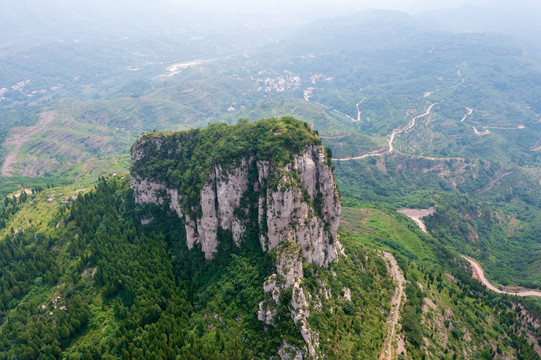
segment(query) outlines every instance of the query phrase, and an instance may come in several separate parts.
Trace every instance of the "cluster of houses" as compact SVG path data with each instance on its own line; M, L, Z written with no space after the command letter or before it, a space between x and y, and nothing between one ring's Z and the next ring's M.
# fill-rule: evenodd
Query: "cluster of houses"
M296 76L286 76L273 78L268 77L263 80L258 80L263 83L261 87L257 91L264 91L265 93L276 92L280 92L293 91L298 89L301 83L300 77Z
M53 86L48 89L33 90L32 92L24 93L25 88L32 80L25 80L18 83L10 87L6 87L0 88L0 102L10 99L5 95L11 91L18 91L25 94L27 97L31 97L37 94L45 94L49 91L56 91L61 89L65 85L61 84L56 86Z
M315 74L311 76L311 80L312 84L316 84L317 82L322 80L325 81L331 81L335 78L334 77L330 77L322 74Z

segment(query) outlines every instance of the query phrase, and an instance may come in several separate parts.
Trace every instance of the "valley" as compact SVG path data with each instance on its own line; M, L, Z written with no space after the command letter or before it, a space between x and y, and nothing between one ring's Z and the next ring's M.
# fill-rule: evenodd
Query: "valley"
M210 14L204 22L189 14L142 14L137 28L110 15L106 6L107 27L85 36L32 36L32 23L24 35L33 45L0 45L0 306L0 358L57 359L364 359L536 359L540 357L541 321L541 226L541 59L529 44L499 33L446 32L414 15L398 11L369 10L311 21L289 18L270 24L271 14L227 9Z

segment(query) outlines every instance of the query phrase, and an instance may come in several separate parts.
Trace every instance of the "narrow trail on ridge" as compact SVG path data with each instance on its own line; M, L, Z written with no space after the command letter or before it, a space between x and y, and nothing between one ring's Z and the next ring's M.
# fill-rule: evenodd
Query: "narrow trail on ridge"
M406 352L402 343L397 336L397 327L400 316L400 311L403 299L405 301L405 288L406 280L394 256L390 253L386 252L382 252L382 256L386 263L389 272L394 280L397 284L394 294L391 301L391 313L387 322L387 334L382 351L378 360L393 360L395 356L402 352Z

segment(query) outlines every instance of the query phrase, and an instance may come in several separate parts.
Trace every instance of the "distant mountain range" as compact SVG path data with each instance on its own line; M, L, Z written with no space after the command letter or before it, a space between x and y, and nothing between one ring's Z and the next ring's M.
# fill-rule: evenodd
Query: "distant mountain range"
M539 20L541 17L541 9L529 7L521 7L517 5L513 8L504 9L496 7L485 7L468 4L455 9L433 10L416 14L417 18L437 29L458 33L477 32L497 32L512 35L529 43L537 48L536 51L541 53L541 26L539 26ZM512 4L508 4L507 7L512 7Z

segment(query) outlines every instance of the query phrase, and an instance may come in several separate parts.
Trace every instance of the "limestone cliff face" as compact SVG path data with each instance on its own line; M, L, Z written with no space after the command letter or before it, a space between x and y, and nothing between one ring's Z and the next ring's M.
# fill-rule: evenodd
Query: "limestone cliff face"
M306 357L312 359L317 358L316 349L319 345L319 334L311 329L308 323L308 319L310 315L310 305L302 285L303 277L302 261L303 257L301 249L298 243L288 239L280 244L276 253L276 273L271 275L264 284L264 290L267 295L267 299L261 302L259 306L258 319L267 325L274 325L277 307L282 305L280 298L283 292L288 291L291 296L289 303L289 307L292 318L306 344L304 351L285 343L280 347L279 354L282 359L291 359L298 358L298 355L304 353Z
M131 185L136 203L141 204L168 205L170 210L181 219L179 223L185 230L187 248L199 246L207 259L212 259L217 253L220 229L230 232L235 243L239 245L246 239L248 226L253 237L256 228L261 248L267 252L275 251L276 270L264 284L265 297L259 305L258 318L267 327L276 325L277 310L281 305L287 308L305 344L302 349L284 342L277 352L281 359L316 359L319 345L319 334L311 329L308 322L310 312L312 295L305 291L303 285L303 262L326 267L343 252L338 237L338 230L341 208L332 168L324 147L313 141L298 151L286 153L288 160L273 161L272 156L258 157L258 151L250 151L225 164L215 160L212 166L187 168L178 159L193 161L196 145L185 146L182 142L164 134L153 134L138 138L132 149ZM175 179L204 179L195 186L184 186ZM185 178L181 172L173 176L179 167L192 172ZM193 175L194 168L207 171L198 177ZM272 130L267 136L280 136L281 132ZM144 218L140 222L145 225L154 219ZM161 166L157 161L173 165Z
M291 239L299 244L306 262L326 266L334 260L341 249L337 233L339 223L341 208L332 170L327 161L323 147L314 145L306 148L304 152L295 156L293 161L284 167L278 168L268 161L257 159L254 155L237 160L235 166L216 164L201 189L198 206L194 206L190 212L183 212L180 205L183 195L179 189L173 188L156 179L144 177L132 168L131 183L136 203L162 205L166 200L171 208L184 223L187 245L191 249L195 244L199 244L207 259L212 259L217 251L218 243L218 228L231 231L234 240L238 245L242 242L251 206L257 211L257 223L261 246L265 251L271 251L286 239ZM146 161L143 146L149 139L138 139L132 150L132 163ZM240 205L248 190L257 193L257 202ZM162 147L164 139L158 137L151 140L156 142L155 147L159 152ZM250 180L248 171L257 171L257 177Z

